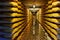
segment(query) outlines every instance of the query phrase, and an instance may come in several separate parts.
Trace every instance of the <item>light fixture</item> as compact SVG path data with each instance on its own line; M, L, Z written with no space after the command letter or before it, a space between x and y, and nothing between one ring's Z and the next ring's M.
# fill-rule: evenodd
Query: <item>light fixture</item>
M34 16L40 8L36 8L36 5L34 5L30 8L29 9L32 13Z
M37 6L33 5L33 9L34 8Z

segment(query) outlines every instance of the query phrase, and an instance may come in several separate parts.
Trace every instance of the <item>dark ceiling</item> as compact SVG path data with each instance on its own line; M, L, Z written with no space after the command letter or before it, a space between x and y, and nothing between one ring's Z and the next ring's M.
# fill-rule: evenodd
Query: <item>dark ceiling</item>
M42 5L48 1L49 0L21 0L26 6L30 6L35 5L39 6Z

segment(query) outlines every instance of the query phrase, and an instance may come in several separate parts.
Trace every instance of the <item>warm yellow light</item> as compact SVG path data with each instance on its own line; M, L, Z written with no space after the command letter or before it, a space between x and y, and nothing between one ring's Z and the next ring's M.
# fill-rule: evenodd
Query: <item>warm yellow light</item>
M56 11L60 10L60 8L56 7L51 9L53 10L51 11Z
M53 1L49 1L48 4L51 4L52 2Z
M20 4L22 3L18 1L17 3Z
M23 19L25 18L14 18L14 20L13 18L11 22L15 22Z
M18 11L18 8L11 8L12 11Z
M46 9L52 8L52 5L49 5Z
M12 2L8 3L14 6L18 6L18 3L14 2Z
M56 1L58 2L53 2L52 5L54 5L54 6L60 3L60 1Z
M17 7L22 9L24 9L20 6Z
M33 9L34 8L37 6L33 5Z
M23 14L14 13L12 14L10 15L12 16L23 16Z
M23 13L23 11L21 10L19 10L17 11Z
M21 22L16 23L11 26L13 28L17 27L17 26L23 22L25 21L21 21ZM14 21L14 20L15 19L11 20Z

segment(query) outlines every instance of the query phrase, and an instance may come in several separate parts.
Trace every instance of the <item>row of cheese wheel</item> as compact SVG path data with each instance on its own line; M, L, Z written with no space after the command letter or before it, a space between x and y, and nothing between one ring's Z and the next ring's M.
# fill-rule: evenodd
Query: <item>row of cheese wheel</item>
M60 13L59 15L60 9L59 4L60 6L60 1L54 1L56 2L49 1L47 5L46 3L46 6L45 11L43 15L44 19L44 23L43 21L45 27L44 28L47 33L51 39L52 40L57 40L57 29L59 28L60 22L59 24L60 20L59 21L60 17Z

